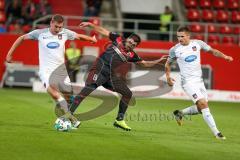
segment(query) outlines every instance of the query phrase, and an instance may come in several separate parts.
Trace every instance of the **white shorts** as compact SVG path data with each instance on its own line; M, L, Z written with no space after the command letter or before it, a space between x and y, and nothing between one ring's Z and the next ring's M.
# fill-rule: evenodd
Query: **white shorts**
M187 95L191 98L194 103L195 103L199 100L202 99L206 99L204 100L208 101L208 98L207 91L203 82L188 82L182 86L183 89Z
M67 73L56 74L52 72L42 71L40 71L39 74L40 79L46 89L47 88L50 86L54 86L55 88L59 88L61 85L61 88L65 86L66 85L70 85L70 79Z

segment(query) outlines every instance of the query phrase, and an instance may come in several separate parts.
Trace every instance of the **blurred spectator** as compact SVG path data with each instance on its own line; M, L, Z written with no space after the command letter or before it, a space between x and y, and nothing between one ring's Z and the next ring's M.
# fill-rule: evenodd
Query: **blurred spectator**
M172 21L174 20L174 16L172 11L169 6L166 6L165 9L164 14L163 12L160 16L160 30L161 34L160 39L163 40L169 40L169 36L168 32L169 32L171 20Z
M47 1L49 0L40 0L40 2L37 8L38 12L39 12L38 15L39 17L38 18L45 16L49 14L52 14L52 8L49 2Z
M89 17L94 17L99 16L100 11L102 3L102 0L86 0L85 3L86 3L86 7L84 12L84 16Z
M73 41L70 42L70 47L66 49L66 56L67 62L66 64L68 72L71 82L76 82L76 76L78 72L79 68L79 61L81 56L81 52L79 48L77 48L76 43Z
M9 33L12 34L24 34L24 32L22 28L22 24L18 23L15 23L13 26L13 27L10 31Z
M22 24L24 23L24 19L22 17L22 9L21 2L18 0L12 0L14 1L10 2L6 9L6 15L7 19L6 26L7 28L11 23L15 23L17 21L21 23Z
M4 24L1 22L0 23L0 35L2 33L6 33L6 29Z
M33 21L38 17L37 12L38 14L37 9L37 7L35 3L33 3L35 2L31 0L27 0L27 2L24 6L22 14L24 18L25 22L25 24L32 24Z

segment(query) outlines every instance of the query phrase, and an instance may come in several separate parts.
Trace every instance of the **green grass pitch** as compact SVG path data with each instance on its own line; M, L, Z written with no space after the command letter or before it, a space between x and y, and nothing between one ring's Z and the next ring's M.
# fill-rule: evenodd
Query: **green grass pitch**
M117 108L103 116L92 120L83 122L81 126L78 130L67 132L58 132L52 127L56 118L54 112L54 103L47 94L32 93L32 90L0 89L0 159L3 160L92 160L119 160L140 160L145 159L149 160L158 159L188 160L225 159L229 160L233 159L240 160L240 103L209 102L209 106L218 126L218 127L227 138L225 141L215 139L207 126L204 122L201 115L189 117L186 118L183 126L179 127L172 118L171 112L176 109L180 109L191 105L192 101L157 99L137 99L137 105L128 109L127 122L133 129L130 133L113 127L112 124L116 116ZM77 112L83 112L91 109L99 103L97 99L91 98L87 98Z

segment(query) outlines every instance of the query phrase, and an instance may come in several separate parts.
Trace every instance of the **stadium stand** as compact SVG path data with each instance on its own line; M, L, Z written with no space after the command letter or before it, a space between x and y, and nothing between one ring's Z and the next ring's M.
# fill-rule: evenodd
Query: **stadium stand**
M82 16L83 14L83 10L84 6L83 5L82 0L77 0L71 1L71 3L68 2L70 1L62 0L50 0L51 6L52 4L53 12L53 13L57 13L67 15Z
M234 24L239 24L240 22L240 10L239 5L240 7L240 1L238 0L184 0L184 4L186 12L186 19L190 22L195 22L191 24L189 24L189 26L192 32L196 33L207 32L207 38L208 42L212 43L216 43L239 44L239 39L238 35L240 31L239 32L239 28L234 26ZM200 27L203 26L207 23L207 29L206 31L206 27ZM205 28L203 29L200 28Z

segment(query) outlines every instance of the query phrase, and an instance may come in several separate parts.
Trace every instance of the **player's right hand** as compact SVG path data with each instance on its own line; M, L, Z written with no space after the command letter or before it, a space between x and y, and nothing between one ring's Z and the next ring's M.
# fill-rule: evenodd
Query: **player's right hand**
M229 62L233 61L233 58L230 56L226 56L223 58Z
M12 63L12 56L7 56L6 59L6 63Z
M174 79L170 77L168 77L167 80L167 82L169 86L173 86L175 82L175 79Z
M96 43L97 41L95 34L92 38L93 38L93 39L91 43Z

